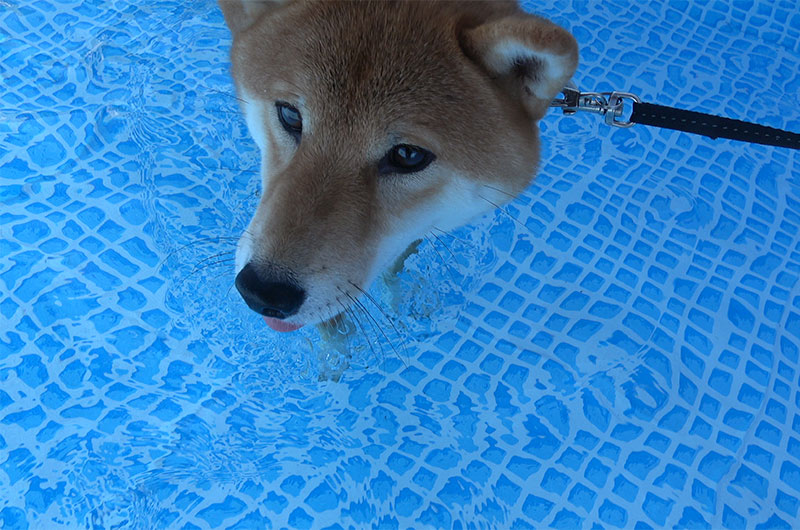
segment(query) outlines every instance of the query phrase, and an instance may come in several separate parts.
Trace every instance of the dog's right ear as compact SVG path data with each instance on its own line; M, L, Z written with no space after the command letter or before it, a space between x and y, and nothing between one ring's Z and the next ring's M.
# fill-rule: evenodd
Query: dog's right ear
M533 119L538 120L546 113L552 100L571 78L578 64L578 48L576 40L568 31L545 19L533 15L522 14L491 21L467 31L462 37L462 45L468 56L481 65L488 75L512 97L520 101Z
M266 11L272 8L288 3L289 0L217 0L223 12L226 23L234 36L251 25Z

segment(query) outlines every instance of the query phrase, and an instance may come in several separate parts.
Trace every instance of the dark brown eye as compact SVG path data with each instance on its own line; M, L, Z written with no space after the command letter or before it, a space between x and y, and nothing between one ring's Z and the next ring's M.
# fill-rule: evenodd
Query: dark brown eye
M285 102L277 102L276 107L279 120L284 129L299 143L302 132L302 117L298 109L291 105Z
M420 171L426 168L435 159L435 155L429 151L420 147L407 144L401 144L393 146L379 163L379 171L381 174L398 173L411 173Z

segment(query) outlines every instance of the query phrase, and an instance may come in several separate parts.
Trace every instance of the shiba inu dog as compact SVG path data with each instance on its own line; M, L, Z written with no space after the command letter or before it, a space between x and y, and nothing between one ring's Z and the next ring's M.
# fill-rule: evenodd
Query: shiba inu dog
M542 18L524 13L513 1L381 0L288 0L282 1L218 0L234 39L231 52L232 71L248 128L261 151L262 196L249 227L239 241L236 254L236 286L249 307L262 315L272 330L290 331L331 318L345 310L391 260L432 229L447 231L464 224L522 192L533 179L539 159L538 121L575 71L578 59L577 43L568 31Z

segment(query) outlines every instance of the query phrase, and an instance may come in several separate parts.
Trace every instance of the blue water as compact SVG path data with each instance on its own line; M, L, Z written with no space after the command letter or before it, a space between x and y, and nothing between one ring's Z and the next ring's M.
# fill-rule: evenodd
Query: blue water
M555 111L541 123L546 143L540 176L525 194L507 207L453 234L428 236L400 273L372 287L371 320L276 337L232 290L231 252L255 205L257 153L239 114L227 68L230 38L214 2L7 0L0 7L0 528L698 528L800 528L800 373L800 154L788 150L734 143L645 128L610 130L594 116L562 117ZM628 90L656 103L710 112L800 131L800 9L794 1L591 2L578 0L535 3L535 10L571 29L580 42L582 63L575 80L586 90Z

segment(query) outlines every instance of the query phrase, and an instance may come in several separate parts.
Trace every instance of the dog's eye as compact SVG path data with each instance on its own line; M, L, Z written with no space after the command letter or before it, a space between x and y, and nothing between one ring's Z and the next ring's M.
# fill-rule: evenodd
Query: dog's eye
M417 172L422 170L435 160L434 154L420 147L406 144L400 144L391 148L386 154L379 164L379 171L381 174L396 173L410 173Z
M277 102L276 106L279 120L284 128L295 140L299 142L302 131L302 117L298 109L288 103L282 102Z

